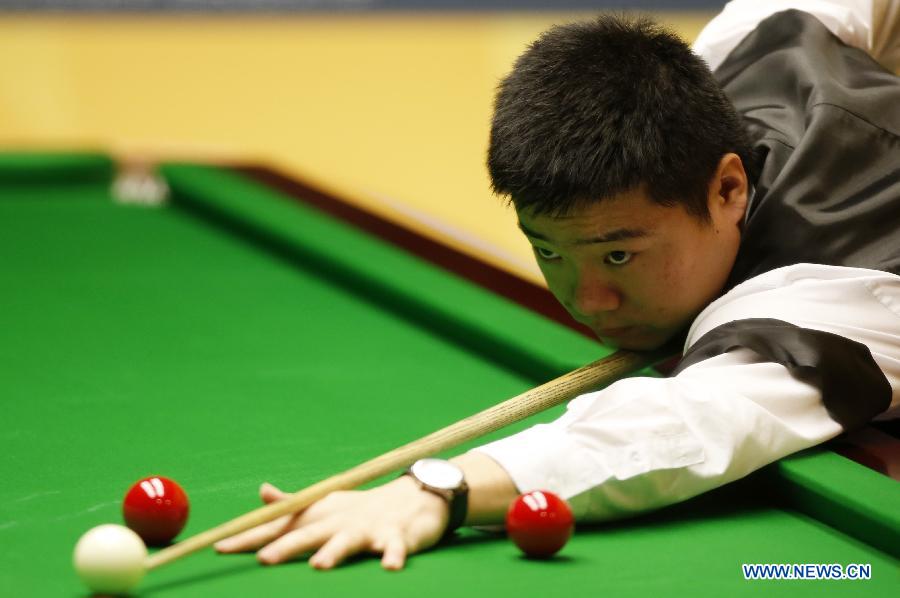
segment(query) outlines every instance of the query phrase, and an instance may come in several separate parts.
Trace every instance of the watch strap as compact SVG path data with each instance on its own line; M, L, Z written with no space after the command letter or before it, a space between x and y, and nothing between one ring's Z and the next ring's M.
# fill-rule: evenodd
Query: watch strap
M464 481L461 487L452 492L452 496L449 501L449 515L448 524L443 536L445 538L451 535L464 524L467 515L468 505L468 486Z

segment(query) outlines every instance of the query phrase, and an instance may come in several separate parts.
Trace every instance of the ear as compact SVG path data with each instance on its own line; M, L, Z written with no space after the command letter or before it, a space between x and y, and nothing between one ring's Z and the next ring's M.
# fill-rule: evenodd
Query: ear
M749 189L748 179L741 160L737 154L727 153L721 158L715 174L710 182L708 193L708 209L713 222L718 225L741 225L747 208Z

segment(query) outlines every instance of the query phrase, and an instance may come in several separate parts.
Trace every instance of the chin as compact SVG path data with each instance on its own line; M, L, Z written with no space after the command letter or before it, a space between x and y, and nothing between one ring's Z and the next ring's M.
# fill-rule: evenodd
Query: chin
M610 337L598 336L603 344L614 348L637 351L650 351L658 349L662 347L666 344L670 337L660 337L636 333L634 334L629 334L618 337Z

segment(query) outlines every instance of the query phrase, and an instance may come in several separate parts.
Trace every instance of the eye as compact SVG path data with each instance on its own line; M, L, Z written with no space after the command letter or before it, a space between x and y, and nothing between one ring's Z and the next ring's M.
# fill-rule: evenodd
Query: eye
M540 259L549 261L559 259L560 255L557 253L545 248L535 246L534 248L535 252Z
M633 253L625 251L613 251L608 254L605 260L608 264L615 266L621 266L630 262L634 255Z

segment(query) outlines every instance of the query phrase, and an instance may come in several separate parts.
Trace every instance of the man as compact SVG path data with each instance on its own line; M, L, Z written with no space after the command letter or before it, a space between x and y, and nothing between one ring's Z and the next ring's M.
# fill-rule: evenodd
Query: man
M219 551L256 550L261 561L272 565L311 551L310 565L327 570L359 551L380 553L384 568L400 569L408 555L434 545L458 524L498 524L520 490L551 489L570 501L578 520L617 518L680 501L741 477L781 457L828 440L871 419L900 414L900 82L866 52L894 67L899 41L884 36L900 22L897 3L736 0L704 30L692 51L675 37L646 22L610 18L550 29L520 58L498 92L488 162L495 191L510 198L550 288L575 319L589 325L603 341L627 348L648 349L683 338L686 353L671 378L630 378L574 400L560 419L477 449L448 462L418 464L409 475L369 491L335 493L302 512L218 543ZM266 484L260 494L267 503L284 495ZM809 12L784 11L795 3ZM458 477L440 492L441 480Z

